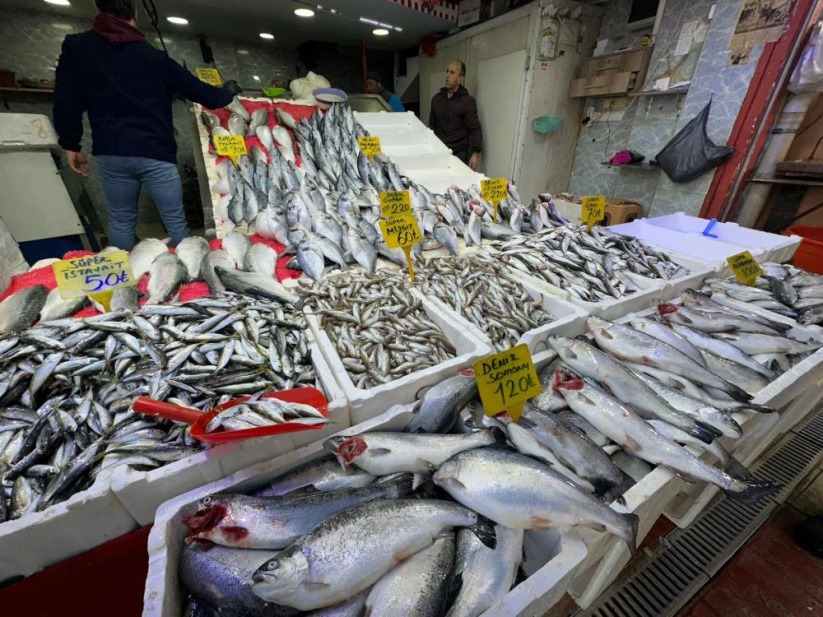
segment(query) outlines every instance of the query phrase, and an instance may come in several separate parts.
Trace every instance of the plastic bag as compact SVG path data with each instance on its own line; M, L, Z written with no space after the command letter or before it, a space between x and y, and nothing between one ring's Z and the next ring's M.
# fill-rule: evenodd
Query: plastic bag
M795 70L788 86L789 91L796 93L823 91L823 22L818 22L811 33L809 41Z
M725 146L716 146L709 138L706 132L706 128L711 106L711 100L701 112L686 124L666 145L656 156L656 161L671 180L680 183L687 182L720 165L733 152L732 148Z
M330 88L330 82L322 76L309 71L306 77L302 78L298 78L290 82L290 90L295 100L313 100L312 91L318 88Z

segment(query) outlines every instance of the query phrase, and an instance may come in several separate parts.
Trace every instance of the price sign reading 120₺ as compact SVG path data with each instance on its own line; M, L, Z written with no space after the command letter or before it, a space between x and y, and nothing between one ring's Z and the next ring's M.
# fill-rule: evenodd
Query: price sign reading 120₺
M222 156L228 156L234 162L235 166L238 166L239 157L248 154L244 136L238 135L213 135L214 142L217 153Z
M381 215L385 218L387 218L399 215L411 214L412 212L410 195L408 190L404 191L386 191L379 194L381 210Z
M541 392L542 388L532 361L528 345L522 344L485 358L474 363L474 370L481 400L487 415L494 416L506 410L517 423L525 402Z
M599 196L594 196L582 197L581 201L582 205L582 221L587 224L587 229L590 230L597 223L605 218L606 204L605 196L601 195Z
M416 220L413 214L409 213L396 216L380 221L380 227L387 246L391 249L401 248L405 254L410 278L413 284L415 279L414 270L410 253L412 246L422 241L422 235Z
M507 199L508 195L508 184L505 178L481 180L481 186L482 196L484 200L492 203L494 210L494 222L497 223L497 211L498 205L501 200Z
M363 136L358 138L358 148L371 159L381 151L380 138L375 136Z
M126 251L121 250L108 253L59 261L52 265L61 297L66 299L103 293L122 287L135 286L135 282Z
M753 286L758 277L762 276L763 272L761 268L749 251L745 251L727 258L727 261L732 269L737 279L742 283L749 286Z
M216 68L197 68L196 71L197 77L203 82L215 86L222 86L222 81Z

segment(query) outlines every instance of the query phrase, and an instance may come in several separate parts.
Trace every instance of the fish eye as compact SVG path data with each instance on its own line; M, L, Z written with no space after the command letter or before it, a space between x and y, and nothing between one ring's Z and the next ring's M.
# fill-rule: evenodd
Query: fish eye
M202 505L206 506L210 506L211 505L213 501L213 497L211 496L207 496L201 500Z
M270 571L276 570L278 566L277 562L273 561L271 561L266 564L266 569Z

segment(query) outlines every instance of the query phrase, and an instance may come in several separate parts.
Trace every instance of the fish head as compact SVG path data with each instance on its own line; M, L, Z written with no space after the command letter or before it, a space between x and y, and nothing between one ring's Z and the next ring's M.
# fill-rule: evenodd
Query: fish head
M597 316L592 315L587 318L587 327L590 332L594 332L597 330L601 330L605 331L609 329L612 325L612 323Z
M455 492L460 492L466 490L466 486L459 480L460 472L460 462L457 456L449 459L442 464L431 477L434 484L446 490L451 494Z
M569 391L581 390L585 386L582 378L567 370L558 367L555 372L555 380L551 388L558 393L564 390Z
M187 527L190 532L186 539L187 543L207 541L211 531L219 527L224 520L228 512L228 508L224 500L217 496L209 496L202 499L199 503L199 510L193 514L182 519L183 524Z
M343 468L347 469L355 459L366 451L368 446L365 440L358 436L348 437L339 436L330 438L324 442L324 447L335 455Z
M262 565L252 576L253 586L253 592L265 601L278 603L278 601L295 593L302 584L306 583L310 574L308 561L299 546L293 545Z
M574 350L578 345L578 341L567 337L549 336L547 342L552 349L564 360L574 360L578 357Z
M683 299L684 304L699 304L704 302L710 299L712 293L704 293L694 289L687 289L682 292L681 296Z
M657 310L659 314L663 316L673 314L679 311L676 305L666 302L660 302L657 306Z

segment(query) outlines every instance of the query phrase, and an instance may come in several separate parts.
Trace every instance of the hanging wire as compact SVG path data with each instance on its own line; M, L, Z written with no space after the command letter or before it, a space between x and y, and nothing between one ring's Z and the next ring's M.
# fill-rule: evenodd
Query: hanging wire
M157 34L159 40L164 52L169 56L166 45L159 27L159 16L153 0L142 0L143 7L153 27Z

